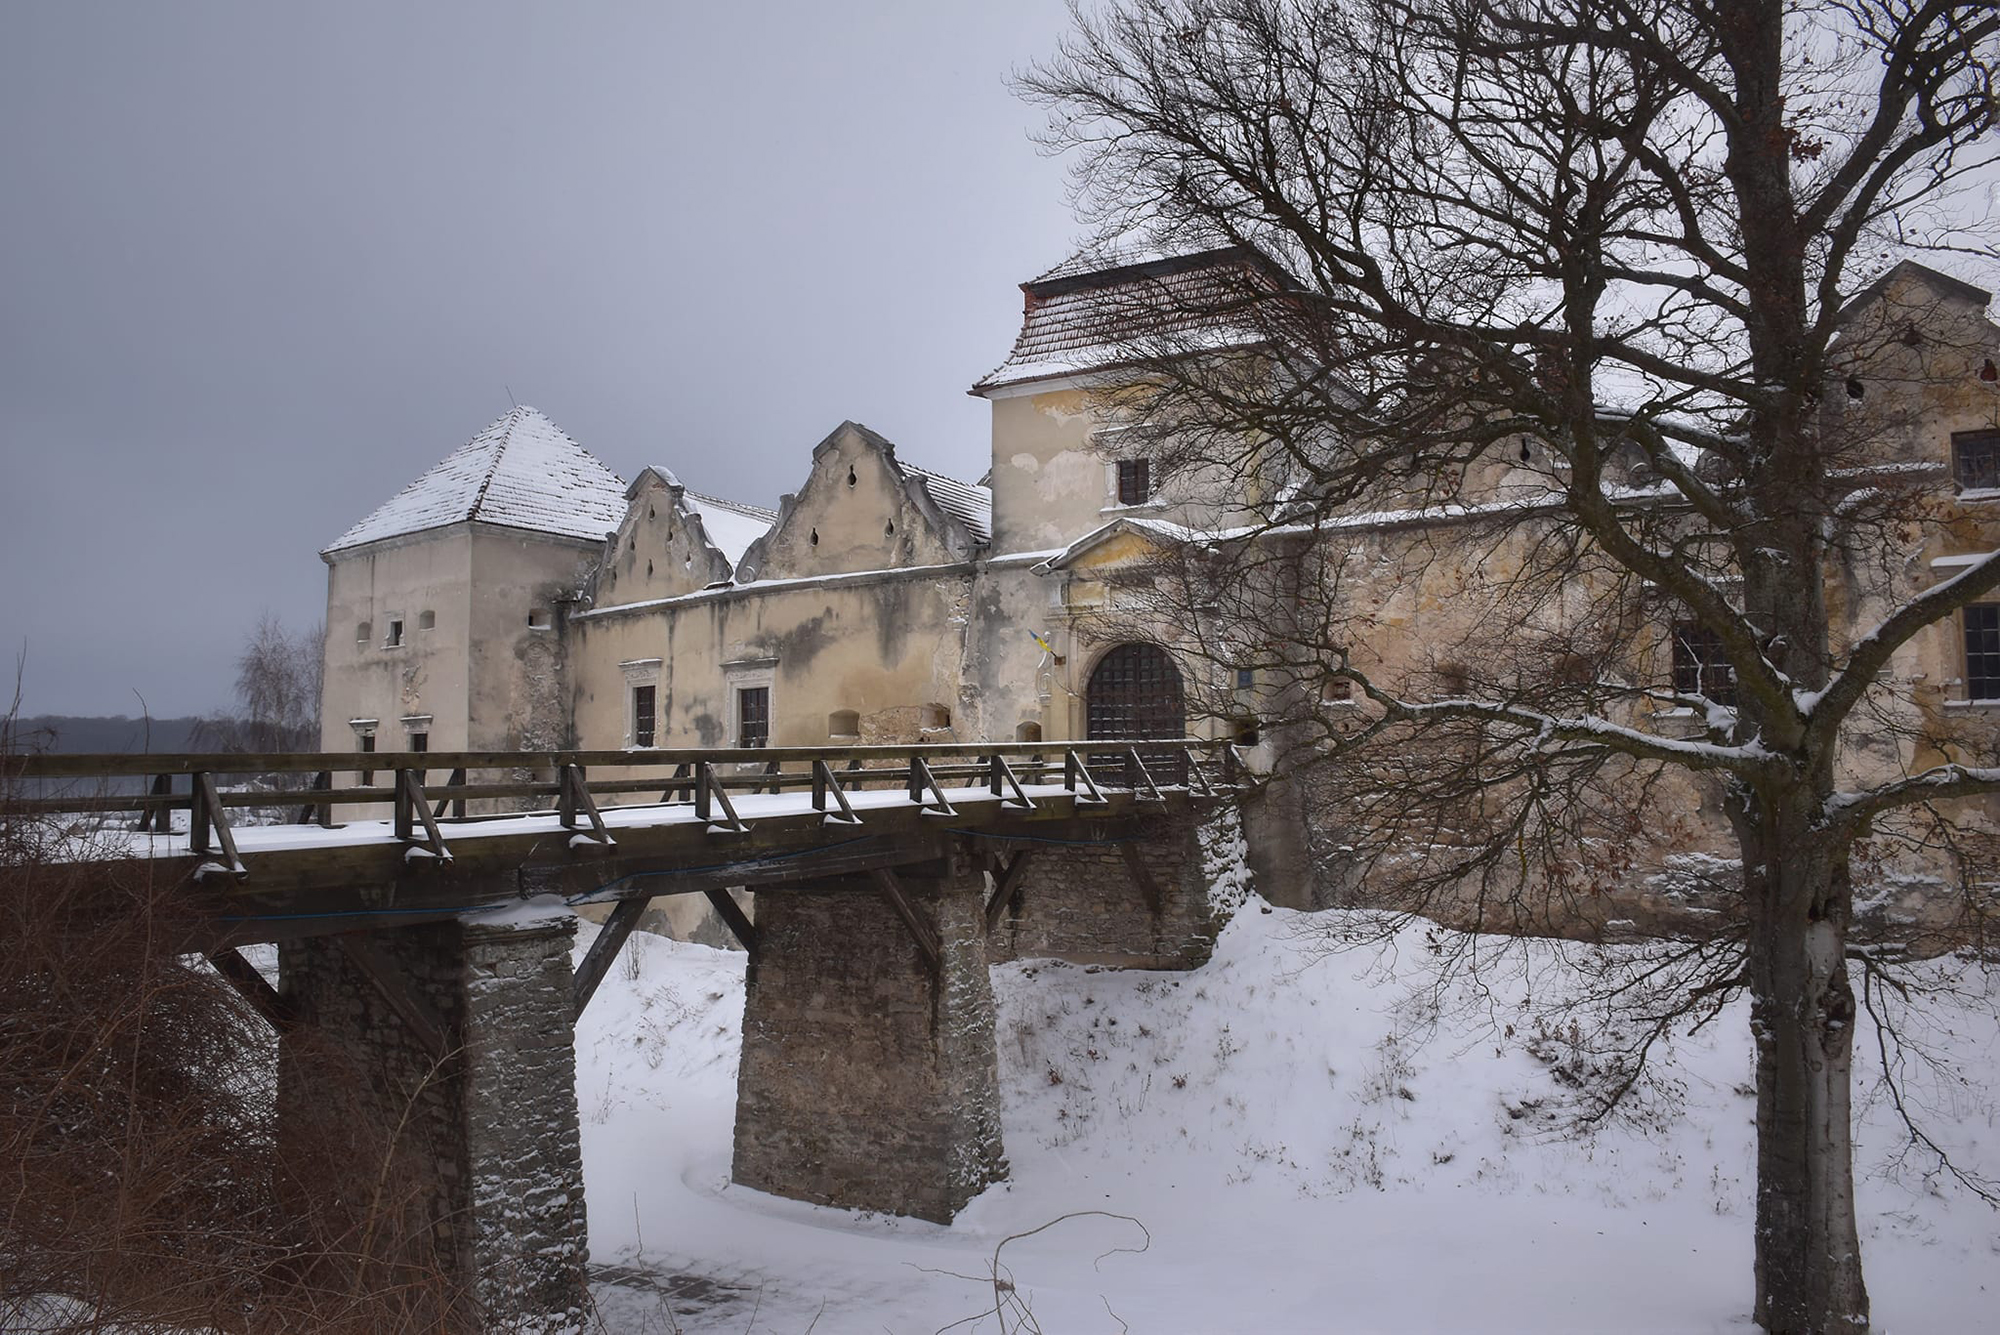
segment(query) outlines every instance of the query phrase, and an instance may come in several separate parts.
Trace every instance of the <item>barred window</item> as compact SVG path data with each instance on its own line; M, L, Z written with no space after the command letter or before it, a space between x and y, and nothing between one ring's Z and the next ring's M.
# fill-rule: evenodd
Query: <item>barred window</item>
M1710 630L1691 620L1675 622L1672 631L1672 673L1673 689L1677 694L1703 697L1719 705L1732 707L1738 702L1734 673L1723 652L1719 638Z
M742 687L738 691L738 731L737 746L746 748L767 746L769 736L769 687Z
M656 714L656 686L649 684L634 687L632 700L633 710L632 743L634 747L649 748L655 744Z
M1965 678L1967 698L1974 700L2000 700L2000 604L1973 604L1963 609L1965 648Z
M1954 433L1952 439L1954 478L1962 490L2000 490L2000 431L1985 430Z
M1119 461L1117 465L1117 498L1120 505L1141 505L1150 499L1150 460L1146 458Z

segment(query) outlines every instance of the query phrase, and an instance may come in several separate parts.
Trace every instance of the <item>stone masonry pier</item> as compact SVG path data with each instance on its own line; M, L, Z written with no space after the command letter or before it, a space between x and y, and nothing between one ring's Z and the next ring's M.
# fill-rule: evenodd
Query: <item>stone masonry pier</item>
M441 1282L467 1323L528 1333L585 1330L586 1228L574 1067L570 956L575 920L564 916L518 926L448 923L296 941L281 947L281 995L302 1022L285 1036L280 1049L280 1131L346 1118L356 1152L316 1186L348 1206L364 1232L348 1245L367 1245L388 1265L405 1266L418 1282Z

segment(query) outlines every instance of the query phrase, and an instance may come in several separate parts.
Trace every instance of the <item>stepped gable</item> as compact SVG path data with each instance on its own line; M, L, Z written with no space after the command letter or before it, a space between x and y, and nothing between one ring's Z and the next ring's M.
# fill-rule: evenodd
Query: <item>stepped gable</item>
M739 582L858 573L971 559L992 542L992 494L990 489L900 460L891 441L859 423L846 420L813 449L811 469L799 491L782 496L775 523L750 545L736 566ZM863 491L875 508L856 513L851 507L858 466L870 485Z
M623 481L535 408L520 405L500 418L323 549L325 554L471 520L557 536L596 541L618 526L625 510Z
M1246 248L1233 246L1174 256L1083 251L1020 287L1024 295L1024 321L1010 356L968 391L977 397L1011 385L1128 365L1165 354L1252 346L1268 341L1246 308L1256 296L1288 286L1269 263Z
M628 505L645 490L649 476L671 493L673 503L683 515L698 521L697 527L706 544L721 555L733 571L751 545L769 531L779 517L775 509L698 492L686 487L668 466L656 464L644 467L623 493Z

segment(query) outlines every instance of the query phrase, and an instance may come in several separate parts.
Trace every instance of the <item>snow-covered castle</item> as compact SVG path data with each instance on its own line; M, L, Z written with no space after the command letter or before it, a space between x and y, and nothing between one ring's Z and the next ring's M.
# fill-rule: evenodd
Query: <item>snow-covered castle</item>
M775 511L690 491L664 463L624 482L538 411L515 407L329 545L323 746L328 750L519 750L835 744L935 740L1051 740L1191 733L1252 738L1271 703L1256 675L1189 649L1183 627L1107 630L1121 578L1167 546L1269 517L1274 498L1258 476L1169 474L1156 464L1144 425L1111 419L1104 393L1135 360L1118 326L1151 295L1252 273L1254 256L1223 250L1105 267L1073 262L1024 284L1025 320L1010 356L971 388L992 405L991 470L976 484L910 465L875 431L844 421L813 448L804 479ZM1986 316L1990 293L1907 262L1860 295L1843 318L1899 327L1913 317L1952 328L1923 351L1921 374L1893 363L1916 345L1877 338L1868 409L1910 424L1885 437L1890 462L1935 473L1944 520L1923 536L1887 587L1855 590L1853 613L1960 569L1970 554L2000 548L2000 330ZM1336 534L1373 575L1353 595L1355 650L1389 672L1422 662L1425 643L1463 636L1459 582L1504 576L1490 550L1474 565L1400 560L1432 520L1406 514L1342 520ZM2000 712L2000 606L1977 606L1898 662L1912 710ZM1663 609L1658 633L1633 651L1661 681L1701 682L1708 665ZM1303 811L1269 812L1275 857L1311 859L1283 844L1309 824ZM1480 484L1503 496L1524 483L1507 460ZM1939 368L1940 348L1966 365Z

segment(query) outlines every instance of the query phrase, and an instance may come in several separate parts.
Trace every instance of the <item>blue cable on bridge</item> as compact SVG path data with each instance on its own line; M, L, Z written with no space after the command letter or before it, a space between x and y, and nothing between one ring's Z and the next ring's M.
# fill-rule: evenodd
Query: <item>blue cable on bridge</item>
M313 912L229 915L218 915L216 921L233 922L275 921L355 917L416 916L482 912L511 907L522 901L515 899L468 905L344 910Z

